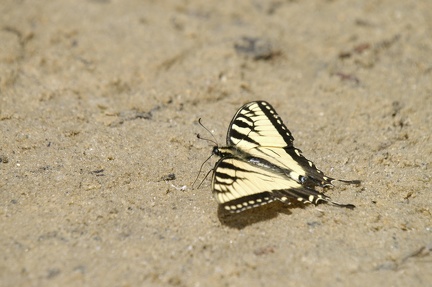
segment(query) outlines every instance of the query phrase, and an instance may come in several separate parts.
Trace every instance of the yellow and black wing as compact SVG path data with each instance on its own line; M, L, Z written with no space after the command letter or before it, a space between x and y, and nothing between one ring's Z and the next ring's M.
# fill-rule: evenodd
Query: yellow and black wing
M278 200L284 202L288 202L292 200L297 200L304 203L316 203L323 201L336 205L351 208L355 205L345 204L341 204L333 201L328 197L311 188L298 183L289 176L271 169L254 164L235 157L227 157L220 159L217 163L213 174L212 185L213 194L217 202L226 210L232 212L239 212Z
M296 181L302 184L310 187L319 186L323 187L330 186L335 179L324 175L322 171L317 168L314 163L303 156L301 151L293 146L294 139L290 132L272 106L268 103L264 101L256 101L247 104L240 108L232 120L229 127L226 140L227 145L243 152L251 158L259 158L285 170ZM341 180L341 182L358 185L359 181L345 181Z
M341 204L334 202L328 197L315 190L316 186L324 187L331 186L335 179L326 176L293 145L294 139L280 117L269 103L262 101L255 101L245 105L238 110L230 124L226 139L227 147L215 147L213 153L221 157L215 166L212 181L213 194L219 204L231 212L238 212L277 200L285 202L292 200L314 203L325 201L337 205L352 208L351 204ZM359 181L340 181L349 184L358 184Z

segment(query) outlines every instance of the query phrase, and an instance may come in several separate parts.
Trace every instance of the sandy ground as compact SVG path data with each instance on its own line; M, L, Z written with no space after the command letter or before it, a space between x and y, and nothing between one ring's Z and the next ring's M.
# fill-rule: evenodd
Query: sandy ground
M385 0L381 1L136 1L103 0L71 1L4 1L0 3L0 237L0 286L432 286L432 214L431 176L432 146L432 1ZM222 146L230 119L242 104L255 99L267 100L275 107L296 139L295 144L321 169L332 177L363 180L362 186L339 186L326 192L336 201L355 204L358 208L350 210L324 204L288 207L277 203L232 216L222 213L211 195L209 178L197 189L190 189L200 167L212 150L212 145L196 138L196 133L207 134L196 122L200 116ZM214 158L202 168L207 172L216 163Z

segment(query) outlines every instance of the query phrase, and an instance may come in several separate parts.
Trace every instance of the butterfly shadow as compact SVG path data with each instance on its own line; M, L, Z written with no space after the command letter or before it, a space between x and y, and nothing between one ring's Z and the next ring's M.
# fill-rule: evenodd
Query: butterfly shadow
M281 214L289 215L293 213L290 211L294 208L304 208L304 205L293 203L288 205L281 202L273 202L273 203L254 208L238 213L231 213L225 210L220 206L219 207L217 212L219 220L222 224L231 228L242 229L248 226L262 221L266 221L274 218Z

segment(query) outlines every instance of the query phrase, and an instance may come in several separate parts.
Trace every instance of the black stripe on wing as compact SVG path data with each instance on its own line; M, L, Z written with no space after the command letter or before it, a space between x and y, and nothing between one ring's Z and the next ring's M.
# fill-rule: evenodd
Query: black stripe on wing
M264 192L241 197L221 204L224 209L232 213L238 213L249 209L267 204L272 202L276 200L280 201L284 203L290 203L290 201L296 200L303 203L310 203L317 204L321 202L321 201L338 206L352 209L356 207L351 204L341 204L333 201L328 197L312 189L304 188L300 188L298 189L284 189L268 191Z
M331 198L315 190L305 187L294 189L289 189L273 190L272 193L275 199L285 202L291 199L295 199L303 203L310 203L317 204L323 201L333 205L336 205L341 207L350 208L350 209L355 208L355 205L349 204L342 204L331 200Z
M273 195L269 192L261 192L263 193L253 194L232 200L228 202L221 204L221 205L225 211L226 210L232 213L238 213L243 211L249 209L270 203L274 201Z
M251 133L248 133L248 135L240 133L238 130L230 128L229 135L227 138L227 140L231 141L231 142L227 144L231 145L233 144L232 141L233 139L237 139L239 141L245 141L257 146L261 145L256 141L252 139L249 135ZM230 127L232 127L231 125Z

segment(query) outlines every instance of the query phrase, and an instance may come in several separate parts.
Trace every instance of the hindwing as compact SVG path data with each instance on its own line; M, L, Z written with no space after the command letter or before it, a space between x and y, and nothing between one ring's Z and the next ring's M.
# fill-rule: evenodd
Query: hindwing
M212 186L213 194L219 204L226 210L232 212L239 212L277 200L288 203L291 200L297 200L304 203L317 203L321 201L325 201L335 205L347 207L355 207L352 205L345 205L334 202L328 197L312 189L297 182L290 177L282 173L275 172L271 169L263 168L255 164L233 157L221 158L216 165L215 172L213 173Z

